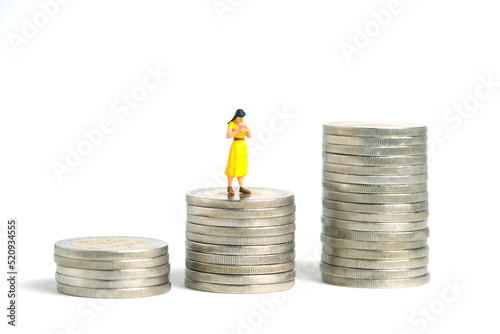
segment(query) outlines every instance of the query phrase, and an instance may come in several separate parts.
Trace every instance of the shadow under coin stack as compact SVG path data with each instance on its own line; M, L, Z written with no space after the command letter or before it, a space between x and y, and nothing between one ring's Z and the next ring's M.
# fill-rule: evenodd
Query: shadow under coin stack
M369 288L398 288L418 286L429 282L430 278L427 267L429 250L427 243L429 232L427 220L428 214L426 127L408 124L392 124L344 122L323 124L323 197L322 236L323 249L321 266L322 280L326 283L348 287Z
M167 293L171 289L169 259L167 242L154 239L130 237L86 237L82 238L69 239L56 242L54 246L54 259L57 265L56 278L58 291L65 294L82 297L97 298L131 298L152 296Z
M226 189L218 188L210 188L191 191L186 194L187 208L186 237L186 273L185 285L190 288L205 291L223 293L258 293L282 291L293 287L295 278L294 248L295 214L294 194L288 191L262 188L249 188L253 192L250 196L241 194L228 197Z

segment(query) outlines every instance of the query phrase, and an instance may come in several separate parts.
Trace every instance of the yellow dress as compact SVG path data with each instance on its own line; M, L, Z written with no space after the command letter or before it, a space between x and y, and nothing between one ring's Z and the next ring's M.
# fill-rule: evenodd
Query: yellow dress
M230 148L229 154L225 175L232 177L240 177L248 175L248 155L246 141L244 140L234 140L234 138ZM228 125L233 131L238 129L238 125L233 121ZM246 134L246 130L241 133L234 136L236 138L244 138ZM245 125L245 123L241 121L240 125Z

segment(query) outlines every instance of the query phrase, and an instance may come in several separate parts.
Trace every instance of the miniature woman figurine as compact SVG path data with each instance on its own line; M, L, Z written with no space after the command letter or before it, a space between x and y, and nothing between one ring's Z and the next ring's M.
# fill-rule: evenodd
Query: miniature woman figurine
M241 194L249 195L252 193L248 189L244 188L244 178L248 173L248 159L247 146L245 140L245 136L251 139L251 133L249 127L245 125L244 121L245 113L242 109L238 109L228 125L226 136L227 139L234 138L230 148L229 155L225 175L227 175L228 183L227 191L229 195L234 195L235 193L232 187L233 178L236 177L240 186L239 190Z

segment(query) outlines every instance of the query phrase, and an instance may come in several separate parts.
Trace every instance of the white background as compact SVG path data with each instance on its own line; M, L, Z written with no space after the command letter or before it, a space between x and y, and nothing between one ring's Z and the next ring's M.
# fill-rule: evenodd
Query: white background
M292 1L222 0L230 9L220 15L211 1L68 1L44 23L40 2L5 0L0 5L0 155L0 216L3 255L7 218L16 217L19 222L20 291L17 328L12 333L98 333L171 331L201 333L280 333L285 332L400 333L489 332L496 322L499 293L497 272L498 204L498 133L500 98L499 3L485 0L461 1L400 0L399 11L364 45L348 60L341 51L342 43L354 44L358 29L375 28L372 13L388 9L390 1ZM321 207L321 123L346 120L408 121L428 124L433 154L429 157L431 206L431 284L416 288L393 290L346 289L319 282L318 255ZM280 301L263 314L255 303L270 304L272 295L221 295L188 290L183 285L184 253L184 193L189 190L222 183L230 140L225 139L226 125L237 108L245 109L254 137L248 141L253 153L246 184L286 189L295 192L297 207L297 287L281 295ZM167 295L133 300L114 300L105 305L56 293L52 244L59 239L93 235L128 235L160 238L170 243L173 289ZM97 128L103 119L111 119L114 127L82 161L59 180L53 169L54 162L64 164L68 151L86 139L82 132ZM138 90L149 68L170 73L127 115L115 112L122 95ZM498 83L481 101L474 97L477 89L486 95L486 87L478 88L487 77ZM41 26L27 38L21 36L27 20L33 23L33 15ZM472 112L460 116L448 108L470 102ZM1 305L7 304L5 279L1 286ZM462 286L456 294L446 289L450 282ZM15 36L26 39L17 46L11 42ZM7 328L3 307L1 333Z

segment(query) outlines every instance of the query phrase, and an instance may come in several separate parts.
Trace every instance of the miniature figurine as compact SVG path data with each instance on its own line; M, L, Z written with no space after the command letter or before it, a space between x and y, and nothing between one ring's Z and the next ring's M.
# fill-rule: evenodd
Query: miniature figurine
M238 180L240 193L246 195L250 195L252 192L244 187L244 178L248 173L248 157L247 146L245 140L245 136L251 139L251 133L249 127L244 122L245 112L241 109L237 109L234 116L228 124L226 136L227 139L234 138L230 148L229 155L225 175L227 175L228 183L227 191L230 196L234 195L235 193L232 187L232 183L235 176Z

